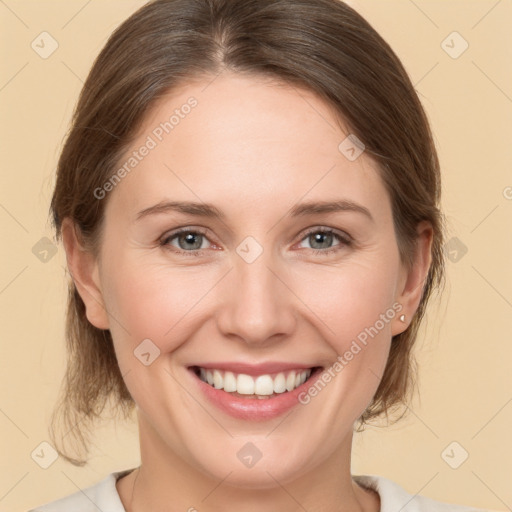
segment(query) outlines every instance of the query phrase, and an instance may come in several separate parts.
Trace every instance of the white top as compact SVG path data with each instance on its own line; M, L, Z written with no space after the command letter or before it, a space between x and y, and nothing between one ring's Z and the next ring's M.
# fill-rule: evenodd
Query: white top
M352 478L363 487L374 489L380 495L381 507L380 512L483 512L485 510L439 502L426 497L410 494L397 484L390 480L383 477L372 475L353 475ZM116 488L116 480L134 470L132 469L112 473L99 482L83 490L29 511L30 512L99 512L126 512Z

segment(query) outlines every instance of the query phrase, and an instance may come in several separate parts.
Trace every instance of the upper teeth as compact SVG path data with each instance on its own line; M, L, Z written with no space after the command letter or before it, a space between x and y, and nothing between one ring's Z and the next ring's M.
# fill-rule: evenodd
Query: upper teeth
M200 378L204 381L218 389L222 389L227 392L237 392L241 394L252 395L252 394L263 395L271 395L274 393L283 393L286 391L292 391L306 381L311 374L311 369L301 371L291 370L286 377L284 372L278 373L274 378L270 375L266 374L255 377L245 374L234 374L233 372L214 369L213 370L200 368Z

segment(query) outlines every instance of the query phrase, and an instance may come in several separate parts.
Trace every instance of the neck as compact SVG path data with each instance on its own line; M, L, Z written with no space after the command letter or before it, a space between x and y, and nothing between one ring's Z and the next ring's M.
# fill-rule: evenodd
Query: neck
M165 510L179 510L207 512L220 512L225 510L228 502L229 507L240 512L256 512L278 510L284 512L313 511L320 510L324 512L376 512L381 508L377 494L361 489L352 479L350 473L350 458L352 434L340 444L339 449L319 465L285 479L268 469L255 474L254 481L247 477L247 471L240 475L237 467L218 476L209 474L181 448L179 454L164 442L143 415L139 411L139 424L141 455L141 467L127 476L125 482L117 486L122 501L127 512L141 512ZM250 471L257 469L256 464Z

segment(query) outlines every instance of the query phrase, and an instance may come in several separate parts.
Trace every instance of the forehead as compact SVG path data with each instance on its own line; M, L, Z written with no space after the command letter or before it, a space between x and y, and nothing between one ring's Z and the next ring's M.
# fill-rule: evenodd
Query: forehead
M339 147L351 131L339 125L331 108L311 91L259 77L240 76L225 72L218 76L188 83L173 91L157 103L146 116L137 137L118 167L125 166L128 171L113 192L112 202L137 211L165 198L221 203L224 209L240 211L240 207L266 208L280 204L287 208L301 199L316 200L347 198L372 207L376 214L389 207L389 202L374 161L363 152L357 159L351 161ZM133 166L126 165L130 159Z

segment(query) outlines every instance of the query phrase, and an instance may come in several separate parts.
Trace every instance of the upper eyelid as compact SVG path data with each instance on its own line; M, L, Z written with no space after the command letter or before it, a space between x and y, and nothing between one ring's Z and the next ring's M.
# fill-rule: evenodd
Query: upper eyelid
M347 232L333 228L328 227L324 226L317 226L319 227L307 228L300 240L304 239L307 236L313 233L320 232L331 232L335 235L343 239L346 238L351 241L353 237L347 233Z

